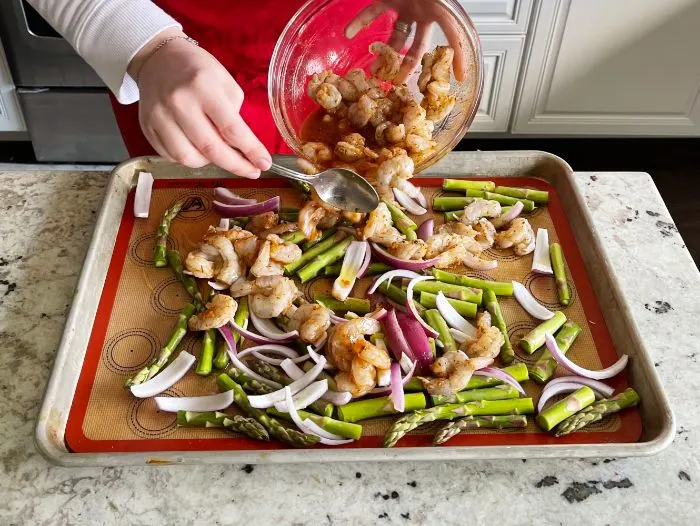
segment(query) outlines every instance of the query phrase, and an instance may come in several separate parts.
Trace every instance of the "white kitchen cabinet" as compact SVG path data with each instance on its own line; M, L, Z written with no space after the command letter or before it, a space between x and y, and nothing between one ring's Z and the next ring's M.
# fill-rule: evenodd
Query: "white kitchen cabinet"
M486 35L481 37L484 67L484 85L479 108L474 120L470 128L470 133L480 132L495 133L507 132L510 120L525 37L516 35L508 36L499 36Z
M512 133L547 135L577 135L700 136L700 0L539 0L534 6L530 28L528 50L522 64L522 84L514 110Z
M26 132L26 127L21 112L14 85L12 81L9 69L1 42L0 43L0 134L6 134L20 132Z
M493 34L526 34L528 20L533 0L460 0L460 3L471 17L480 35Z

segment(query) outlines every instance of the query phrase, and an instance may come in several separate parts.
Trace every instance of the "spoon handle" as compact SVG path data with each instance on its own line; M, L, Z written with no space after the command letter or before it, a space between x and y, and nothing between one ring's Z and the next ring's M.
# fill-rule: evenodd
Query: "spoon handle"
M307 183L313 183L316 178L307 176L296 171L282 166L278 164L272 163L270 170L271 171L281 176L296 180Z

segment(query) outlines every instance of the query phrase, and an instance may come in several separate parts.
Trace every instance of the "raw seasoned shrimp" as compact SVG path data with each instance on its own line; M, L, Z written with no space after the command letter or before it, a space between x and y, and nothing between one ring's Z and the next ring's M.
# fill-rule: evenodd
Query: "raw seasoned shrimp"
M295 244L286 242L276 235L270 234L263 243L256 259L250 270L251 274L257 277L264 276L269 276L282 275L284 271L284 265L293 261L301 256L301 249Z
M237 302L230 296L223 294L216 294L206 305L206 310L194 315L189 319L188 324L189 329L195 331L207 330L220 327L226 324L234 317L237 307Z
M325 70L325 71L312 75L307 85L307 93L312 99L316 100L316 96L318 91L322 84L326 83L336 85L340 77L329 70Z
M379 154L377 161L380 164L387 160L397 156L406 156L408 155L406 150L398 146L389 146L383 148L378 152Z
M436 147L436 143L434 140L412 133L406 134L405 141L406 147L409 152L413 154L422 153L428 152Z
M351 102L356 102L362 94L353 83L345 78L340 78L336 85L344 101Z
M352 358L365 348L365 343L358 342L362 340L366 342L365 337L379 332L381 328L379 321L374 318L368 317L360 317L336 325L329 339L327 346L327 357L333 366L341 370L348 371L350 370Z
M431 367L435 378L419 378L428 392L432 395L452 395L464 389L469 382L474 371L478 370L491 364L493 360L483 359L484 358L470 359L463 351L451 351L446 353L434 362Z
M224 284L229 285L238 278L245 274L245 266L234 249L232 242L228 239L224 233L210 233L205 238L207 243L214 247L219 253L221 260L221 265L215 275L217 281Z
M404 237L392 224L391 214L385 203L380 202L376 209L370 213L367 221L362 232L362 238L365 240L370 240L386 246L390 246L395 243L399 243L404 241Z
M360 68L355 68L350 70L345 74L344 79L352 83L358 93L362 94L371 89L373 86L369 81L366 76L364 71Z
M429 86L433 81L450 83L450 71L454 56L454 52L453 48L446 46L437 46L435 50L424 54L421 63L421 72L418 79L418 87L421 93L425 93Z
M377 143L382 146L388 143L398 143L406 139L405 126L401 124L396 125L389 121L384 121L377 126L375 130L375 139Z
M381 80L388 81L392 81L399 71L401 64L401 56L390 46L381 42L374 42L369 47L369 52L377 56L370 69L372 74Z
M477 234L477 232L469 225L456 221L450 221L439 226L436 231L436 234L458 234L462 236L466 236L475 239Z
M326 144L319 142L307 142L302 145L301 152L305 159L316 165L322 165L328 163L332 160L333 154L331 148Z
M428 84L432 79L432 67L434 60L434 51L430 52L425 52L421 60L421 70L417 82L418 87L420 92L424 93L426 89Z
M221 257L218 250L211 245L204 243L200 243L194 250L188 253L185 259L185 268L197 278L211 279L216 275L221 265Z
M270 259L279 263L286 264L298 259L302 253L300 247L293 243L284 240L275 234L267 234L266 240L271 242Z
M336 86L327 82L323 82L316 91L316 100L318 104L326 110L330 111L338 107L342 102L342 95Z
M376 386L377 374L376 368L371 364L358 356L352 359L351 370L351 375L352 381L355 387L351 392L352 396L356 398L363 396L371 391Z
M428 139L432 139L432 135L434 130L434 122L428 119L425 119L414 124L411 131L412 134Z
M313 175L319 173L323 171L322 167L318 166L304 158L297 158L296 163L300 170L304 173L308 175Z
M397 155L381 163L377 171L378 192L381 198L394 203L393 193L391 189L394 187L399 187L399 181L409 179L413 176L414 166L414 162L410 157L403 155Z
M502 248L508 248L512 246L516 255L522 256L530 253L534 250L535 244L535 235L531 226L528 220L524 218L516 218L510 224L508 229L497 233L495 241L497 247Z
M369 121L370 125L375 128L389 119L394 109L394 105L390 99L383 97L375 99L375 110Z
M480 218L484 217L488 218L493 217L498 217L501 213L501 206L497 201L482 199L476 199L464 208L464 213L460 218L461 222L467 225L471 225L477 222Z
M435 266L439 268L446 268L455 265L462 264L478 270L490 270L497 266L497 262L483 260L478 258L478 254L484 249L474 238L464 235L445 233L439 233L430 237L426 242L427 248L426 258L439 257Z
M363 94L359 99L348 107L348 113L347 117L351 124L358 128L365 127L375 112L377 107L376 101L372 98L365 94Z
M475 239L482 247L485 250L492 247L495 241L496 229L490 221L485 218L481 218L478 222L473 225L473 229L477 232Z
M321 234L317 227L328 228L335 225L340 220L340 214L337 210L333 210L319 202L315 200L310 200L301 209L298 216L298 224L299 228L304 234L307 239L312 241L317 239Z
M426 110L419 103L412 99L403 105L402 111L403 111L402 121L406 129L407 133L412 133L415 127L423 126L423 122L426 118Z
M290 307L299 294L297 287L291 279L277 275L259 276L253 283L240 279L233 283L230 289L233 296L238 297L249 295L250 307L256 315L262 318L271 318L279 316Z
M435 122L439 122L449 115L456 103L456 97L453 95L441 95L433 93L429 89L420 105L426 110L426 118Z
M334 151L337 158L346 163L353 163L365 158L372 159L376 159L379 155L365 145L365 140L363 136L358 133L353 133L343 136L341 139L336 145Z
M326 335L326 333L331 324L328 310L324 307L318 304L309 303L298 307L290 317L289 330L298 330L302 340L308 343L315 344L321 341Z
M401 259L410 260L419 260L423 258L426 253L427 249L425 242L419 239L414 240L410 240L394 243L389 247L388 251L395 256Z
M506 342L502 333L497 327L491 326L491 317L488 311L484 311L477 316L477 335L476 339L469 340L463 343L463 349L470 358L480 358L492 360L497 357L502 346Z

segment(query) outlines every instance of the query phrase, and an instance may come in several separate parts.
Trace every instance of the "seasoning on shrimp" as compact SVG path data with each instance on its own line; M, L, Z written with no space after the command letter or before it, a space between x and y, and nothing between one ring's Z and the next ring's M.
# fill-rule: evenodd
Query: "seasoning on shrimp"
M201 331L221 327L230 321L235 314L237 307L237 302L230 296L223 294L216 294L206 305L205 310L200 313L194 315L189 319L188 324L189 329L195 331Z

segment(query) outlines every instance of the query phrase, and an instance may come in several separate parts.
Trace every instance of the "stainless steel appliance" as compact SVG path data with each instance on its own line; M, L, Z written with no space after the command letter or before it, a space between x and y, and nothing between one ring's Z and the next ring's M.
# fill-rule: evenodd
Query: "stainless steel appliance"
M36 157L41 161L64 162L118 162L128 157L112 111L107 89L96 74L29 4L22 0L0 0L0 33Z

